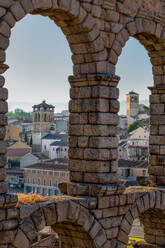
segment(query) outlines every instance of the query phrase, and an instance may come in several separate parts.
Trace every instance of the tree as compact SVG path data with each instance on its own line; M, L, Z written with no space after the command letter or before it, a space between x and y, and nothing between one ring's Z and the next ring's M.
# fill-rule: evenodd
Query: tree
M143 154L143 156L141 156L139 160L146 160L146 158Z
M31 135L30 142L30 146L32 147L33 142L32 137Z
M27 118L31 118L32 117L32 113L30 112L25 112L24 110L17 108L19 109L15 109L13 113L13 111L8 112L7 115L9 119L14 118L25 118L23 119Z
M128 133L129 133L135 130L140 127L146 127L144 126L148 127L149 125L149 118L145 119L135 121L129 125L128 126Z
M28 137L26 132L25 135L24 139L25 143L29 144L28 143Z

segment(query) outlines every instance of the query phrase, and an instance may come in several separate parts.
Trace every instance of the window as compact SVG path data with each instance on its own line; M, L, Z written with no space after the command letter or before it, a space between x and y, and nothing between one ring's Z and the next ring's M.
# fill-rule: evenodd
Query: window
M53 175L53 172L51 171L49 171L49 175Z
M34 170L32 170L32 174L36 174L36 171Z
M59 172L54 172L54 176L59 176Z
M49 181L49 186L52 186L52 180Z
M65 148L65 151L67 151L67 148Z
M63 177L65 177L65 172L62 172L61 175Z
M46 175L47 175L47 171L43 171L43 174Z
M143 176L147 175L146 174L146 170L143 170Z
M62 151L63 151L62 147L61 150Z
M46 179L44 179L43 184L46 185Z
M38 178L38 185L40 185L40 178Z
M38 172L38 174L42 174L41 170L38 170L37 174Z
M123 176L124 176L124 169L121 169L120 171L120 175Z
M33 178L32 182L33 180L33 184L35 184L35 179Z
M44 145L44 150L46 150L46 145Z
M30 178L28 178L27 182L30 183Z

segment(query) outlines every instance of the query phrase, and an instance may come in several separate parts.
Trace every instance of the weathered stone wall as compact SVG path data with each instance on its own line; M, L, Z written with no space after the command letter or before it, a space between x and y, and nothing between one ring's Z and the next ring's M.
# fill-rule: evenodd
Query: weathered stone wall
M53 202L38 203L31 205L21 205L14 207L17 201L16 197L12 197L7 201L5 196L0 198L1 202L5 202L1 204L0 217L0 248L22 248L22 247L26 248L30 247L38 232L42 230L45 226L51 226L53 230L57 233L61 241L63 247L70 247L75 248L79 247L84 248L88 247L93 248L99 247L106 248L118 248L116 247L126 248L130 231L134 220L139 217L144 226L145 239L148 243L154 245L155 248L164 247L165 243L165 224L164 226L165 218L164 214L165 206L165 191L157 188L147 187L133 187L127 189L121 194L115 194L110 196L84 197L76 197L64 196L54 197Z

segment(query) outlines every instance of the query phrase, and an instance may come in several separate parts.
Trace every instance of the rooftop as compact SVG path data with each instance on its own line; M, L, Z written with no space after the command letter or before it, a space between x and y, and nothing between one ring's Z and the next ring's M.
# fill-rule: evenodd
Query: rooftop
M37 108L38 109L42 108L46 110L46 109L51 108L53 108L54 110L55 106L48 104L47 104L45 100L43 102L37 105L35 105L32 107L33 109Z
M7 153L7 157L21 157L25 155L30 152L31 152L31 149L29 148L25 148L21 149L20 148L16 149L8 149Z
M120 159L118 163L118 167L121 168L140 168L138 169L143 168L148 168L148 160L134 161L127 160L121 159Z
M48 156L47 156L43 153L32 153L32 155L33 155L39 159L49 159Z
M68 146L68 141L66 140L62 140L60 141L56 141L50 144L52 145L49 146Z
M139 94L133 91L131 91L126 95L139 95Z
M68 171L68 166L65 164L59 164L47 163L49 164L45 163L39 163L31 165L30 165L24 168L25 169L31 169L44 170L63 171Z
M62 140L60 139L66 140L68 136L67 134L56 134L58 133L54 134L50 133L46 135L41 139L47 139L58 140Z

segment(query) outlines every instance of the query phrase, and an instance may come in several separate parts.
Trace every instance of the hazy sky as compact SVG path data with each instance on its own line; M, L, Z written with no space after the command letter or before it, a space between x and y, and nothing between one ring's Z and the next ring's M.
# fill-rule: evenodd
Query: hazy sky
M51 103L66 103L69 98L69 84L67 80L68 75L72 75L72 70L71 53L65 37L59 28L51 20L46 17L28 15L24 19L17 23L13 29L10 41L10 45L7 51L7 63L11 68L5 73L6 79L6 86L9 90L9 104L10 108L21 107L29 110L29 106L34 103L38 103L45 99L46 100ZM133 90L141 94L140 99L147 99L149 92L146 87L152 84L152 70L147 53L143 47L134 39L130 39L124 49L117 65L117 75L121 76L121 80L119 86L121 90L120 93L120 100L125 100L125 95L128 91Z

